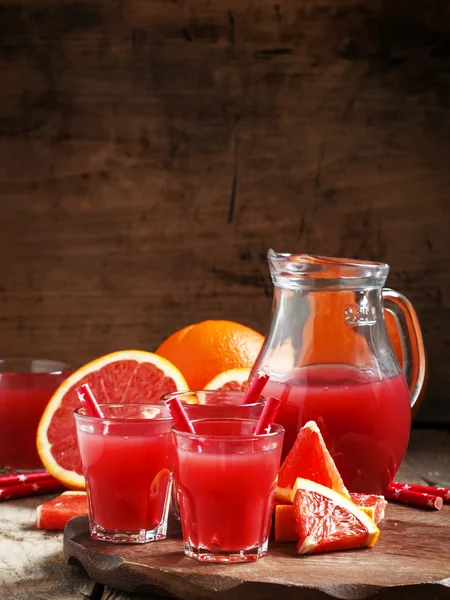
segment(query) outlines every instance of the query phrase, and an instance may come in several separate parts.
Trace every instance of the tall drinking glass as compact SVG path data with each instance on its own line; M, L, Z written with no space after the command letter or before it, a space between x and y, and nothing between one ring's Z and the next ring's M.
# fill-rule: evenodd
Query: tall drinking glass
M173 421L166 407L142 404L101 404L104 418L86 416L84 407L75 412L78 441L87 491L91 537L98 540L120 543L143 543L166 538L171 489L174 454L171 432Z
M173 398L178 398L182 404L190 420L219 418L258 419L260 416L264 407L265 401L264 397L260 396L256 402L248 404L241 404L244 397L244 392L232 390L192 390L167 393L161 399L162 403ZM180 522L180 514L177 496L177 486L176 481L173 482L172 503L172 514Z
M174 472L181 515L185 554L200 561L230 563L255 561L267 553L273 501L277 480L284 430L280 425L273 425L270 434L254 435L257 420L233 419L204 419L193 421L196 434L182 432L174 427L172 435L176 449L175 468Z

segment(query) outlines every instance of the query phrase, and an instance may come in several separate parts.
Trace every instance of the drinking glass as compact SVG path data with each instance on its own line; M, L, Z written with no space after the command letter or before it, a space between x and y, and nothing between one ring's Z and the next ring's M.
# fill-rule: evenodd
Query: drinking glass
M186 433L173 427L172 434L176 451L174 472L181 515L185 555L203 562L231 563L255 561L267 553L273 503L281 454L284 430L280 425L273 425L270 434L254 435L257 420L223 419L204 419L193 421L196 434Z
M37 428L44 410L53 394L59 386L72 372L72 368L68 365L58 361L37 359L0 359L0 469L19 471L44 469L36 448L36 440Z
M171 489L174 451L171 435L173 421L166 407L143 404L101 404L101 409L105 418L86 416L84 407L75 411L78 441L87 491L91 537L98 540L119 543L144 543L166 538Z
M208 418L229 418L258 419L262 412L264 406L265 400L263 396L259 397L257 402L246 404L241 404L244 397L244 392L232 390L191 390L168 393L161 397L162 403L173 398L178 398L183 405L189 419L192 420ZM176 483L174 480L172 491L172 515L180 522L180 514L177 496L177 488Z
M168 393L162 396L161 401L162 403L175 397L179 399L182 404L190 420L196 419L229 418L258 419L263 409L265 398L261 395L256 403L242 404L245 392L232 390L190 390Z

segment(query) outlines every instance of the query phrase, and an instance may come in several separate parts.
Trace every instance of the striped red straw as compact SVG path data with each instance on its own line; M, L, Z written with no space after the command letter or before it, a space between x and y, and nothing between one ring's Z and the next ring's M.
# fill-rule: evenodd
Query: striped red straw
M258 373L252 380L244 395L243 399L241 404L249 404L256 403L269 378L269 375L264 373Z
M384 495L387 500L403 503L404 504L416 506L433 510L440 510L443 505L443 499L439 496L432 494L405 489L395 488L391 485L385 493Z
M55 479L46 471L38 471L36 472L30 472L22 474L13 473L5 475L0 475L0 488L11 485L25 483L35 483L52 479Z
M4 501L31 496L32 496L59 491L65 489L63 485L57 480L48 474L47 475L47 479L41 479L33 482L15 483L17 484L7 485L3 484L0 488L0 501Z
M77 394L82 405L85 409L87 416L93 417L104 418L104 416L90 388L89 384L83 384L74 390Z
M276 416L281 403L280 399L271 396L266 399L264 408L261 414L255 429L255 435L267 434L270 433L271 427L274 422Z
M437 487L415 484L394 482L390 484L390 488L394 490L418 492L438 496L442 498L444 503L450 503L450 488L441 487Z
M189 419L178 397L174 397L164 401L174 421L176 428L181 431L188 433L195 434L195 430L192 423Z

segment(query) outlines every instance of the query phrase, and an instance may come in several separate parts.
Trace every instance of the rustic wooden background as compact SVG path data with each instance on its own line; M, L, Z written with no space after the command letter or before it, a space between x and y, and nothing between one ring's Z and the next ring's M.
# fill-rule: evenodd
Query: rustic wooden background
M186 324L208 318L234 318L264 332L269 321L272 289L266 262L267 248L384 260L392 266L389 284L408 295L420 315L430 362L429 390L421 420L449 422L450 260L450 3L437 0L90 0L0 0L0 355L36 355L66 359L76 365L110 350L133 347L153 349L170 333Z

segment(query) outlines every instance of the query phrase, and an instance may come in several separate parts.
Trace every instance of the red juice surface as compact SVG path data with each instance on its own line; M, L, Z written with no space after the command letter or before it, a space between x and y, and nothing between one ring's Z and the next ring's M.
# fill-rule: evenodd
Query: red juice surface
M36 440L37 428L42 414L55 390L63 380L64 376L59 377L54 381L50 381L50 375L42 375L48 378L49 385L42 387L4 387L0 387L0 468L9 468L14 470L29 469L43 469L36 447ZM21 373L14 376L20 378ZM9 373L7 377L12 377Z
M178 448L175 471L184 537L189 539L192 545L217 551L228 551L250 549L262 543L267 536L281 453L281 445L276 443L268 450L248 451L248 447L237 441L233 445L231 453L229 443L225 452L195 452ZM226 427L220 428L216 426L215 435L227 435ZM197 433L205 433L198 430L198 421L195 425Z
M174 449L169 431L160 435L125 435L104 435L82 431L78 431L78 439L88 491L89 502L96 524L106 530L128 531L151 530L158 526L162 520L167 489L173 465Z
M411 425L410 397L404 377L400 374L391 378L383 379L346 365L322 365L299 368L294 377L284 382L269 381L264 390L265 395L275 395L283 400L276 421L285 428L283 459L294 443L299 429L310 420L316 421L346 486L350 491L381 494L390 482L398 469L406 451Z

